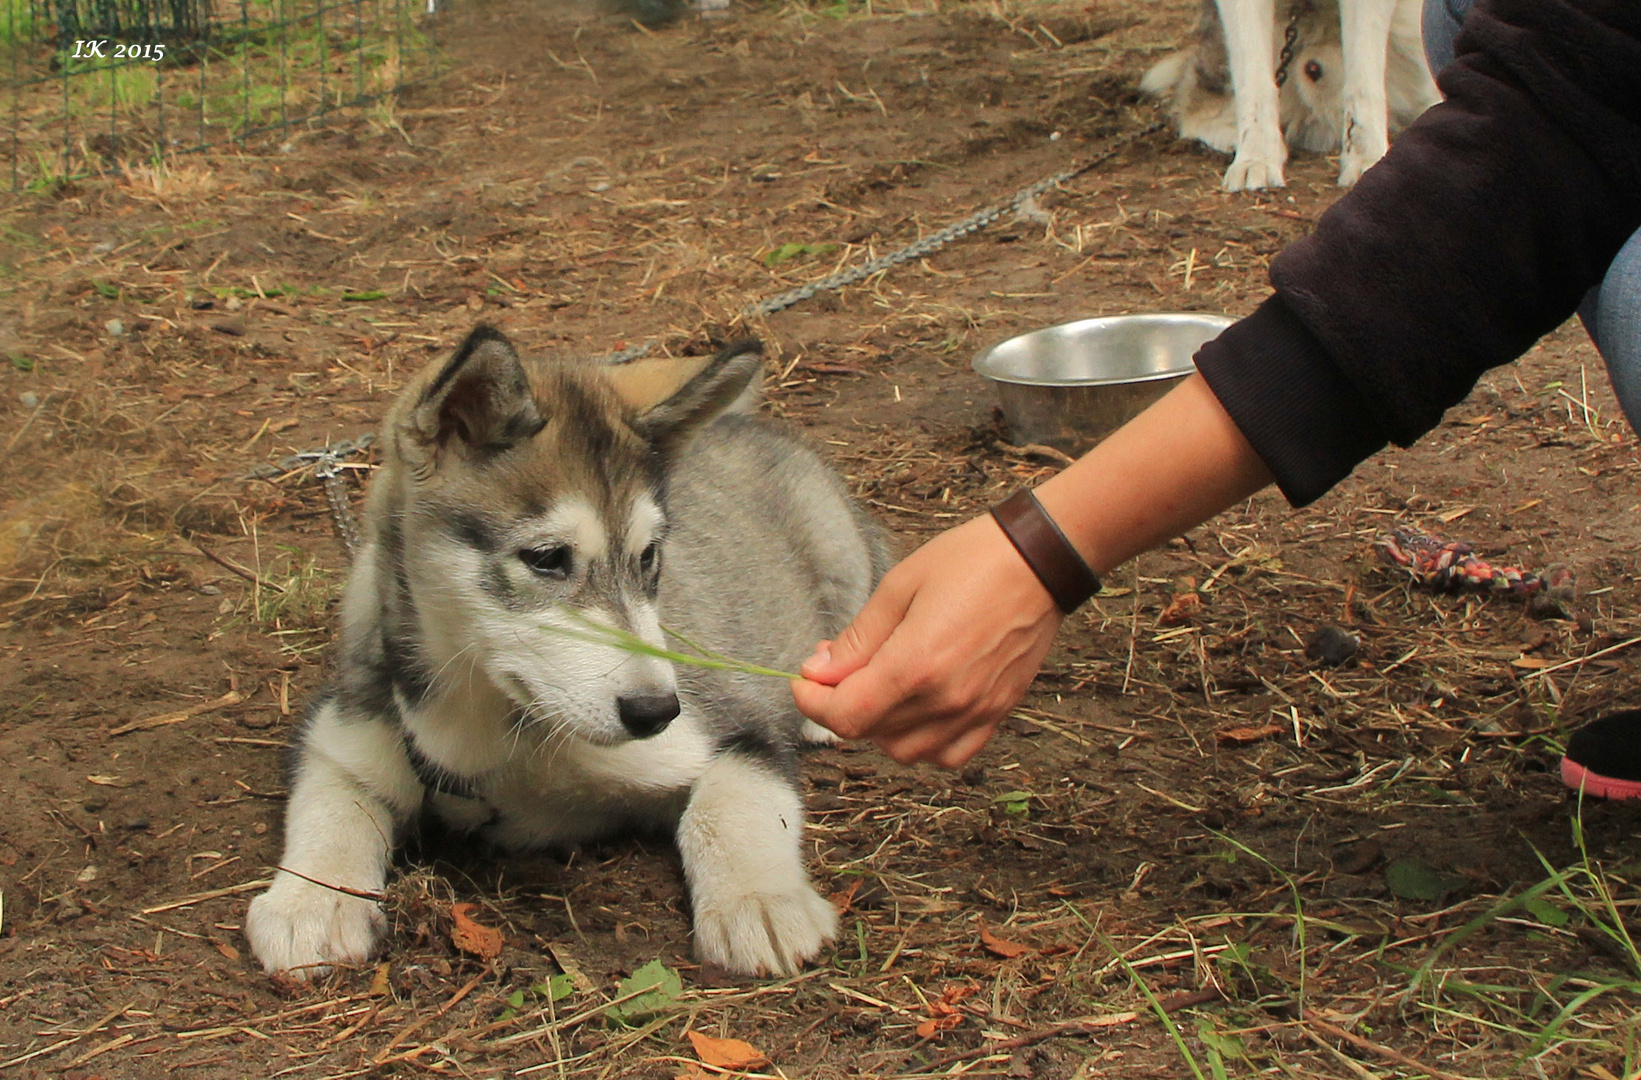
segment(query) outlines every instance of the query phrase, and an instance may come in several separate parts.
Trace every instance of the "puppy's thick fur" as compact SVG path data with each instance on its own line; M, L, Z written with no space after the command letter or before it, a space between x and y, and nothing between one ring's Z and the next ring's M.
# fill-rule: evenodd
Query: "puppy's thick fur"
M1386 151L1391 133L1410 123L1440 98L1423 56L1419 0L1204 0L1194 42L1158 62L1142 79L1142 90L1164 98L1182 136L1235 155L1222 184L1229 191L1282 186L1288 148L1341 153L1340 185L1349 186ZM1296 46L1283 87L1275 85L1276 62L1290 18L1295 20Z
M364 519L365 540L343 598L341 653L335 687L315 705L303 731L288 805L283 863L270 888L251 904L245 930L264 967L304 976L369 957L386 929L380 905L365 896L384 888L393 844L425 809L504 847L576 844L630 828L671 828L681 851L700 958L742 973L787 973L816 954L835 932L834 910L809 884L799 846L804 815L795 773L801 721L781 680L674 665L603 644L589 624L622 629L655 646L674 648L661 624L716 652L788 671L859 609L888 561L880 533L849 499L838 477L793 438L736 409L763 369L754 349L728 348L685 380L666 362L613 367L521 360L500 333L479 327L449 361L422 373L389 413Z

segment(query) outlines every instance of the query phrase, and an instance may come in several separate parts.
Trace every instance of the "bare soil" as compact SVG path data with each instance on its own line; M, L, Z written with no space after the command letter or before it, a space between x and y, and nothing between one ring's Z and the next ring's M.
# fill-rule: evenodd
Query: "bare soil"
M1489 379L1418 448L1375 458L1326 499L1299 513L1268 494L1115 574L1106 593L1072 620L1020 713L961 774L900 767L860 746L818 750L806 761L814 874L846 909L836 952L794 980L747 983L694 965L678 859L664 841L635 839L561 856L502 857L430 843L404 860L382 963L309 988L278 985L253 964L240 929L246 904L279 856L284 750L327 669L332 604L347 567L320 487L302 470L252 470L370 430L405 377L486 319L534 350L587 356L653 338L663 352L698 352L743 329L770 343L769 411L806 430L907 548L1059 466L1052 456L1013 446L967 361L977 348L1026 329L1088 315L1163 309L1246 313L1265 295L1264 264L1337 198L1332 160L1297 157L1284 192L1221 194L1222 157L1156 134L1041 200L1041 208L857 286L744 325L745 305L941 227L1149 122L1137 76L1190 25L1193 3L736 8L729 19L645 29L592 7L494 0L444 15L449 74L367 114L231 155L184 160L0 201L0 701L0 1074L37 1077L680 1075L700 1056L684 1030L744 1039L770 1058L754 1075L1185 1076L1194 1068L1311 1076L1627 1076L1641 1065L1636 959L1597 924L1635 930L1641 848L1635 810L1571 802L1553 775L1561 741L1580 719L1641 697L1628 644L1641 632L1636 448L1576 323ZM1513 597L1429 594L1383 564L1375 541L1394 526L1466 539L1502 564L1573 567L1581 590L1564 618L1537 617ZM684 995L647 1022L613 1026L598 1009L633 971L656 958L683 975ZM452 946L450 904L461 900L506 937L501 957L485 963ZM1363 641L1354 664L1328 669L1306 658L1303 643L1322 624L1346 626ZM1457 930L1565 867L1584 868L1548 901ZM567 969L576 993L504 1015L507 997ZM1162 616L1181 593L1201 599L1179 622Z

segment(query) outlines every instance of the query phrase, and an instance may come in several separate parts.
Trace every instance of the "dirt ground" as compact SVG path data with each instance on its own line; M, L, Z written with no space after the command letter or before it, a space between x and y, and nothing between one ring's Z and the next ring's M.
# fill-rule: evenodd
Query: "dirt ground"
M1334 161L1297 157L1285 192L1221 194L1222 157L1156 134L1041 200L1041 213L1002 223L922 260L742 327L746 304L916 238L1057 170L1154 118L1133 92L1139 74L1190 25L1191 2L736 7L728 19L647 29L587 6L488 0L444 15L449 73L361 116L232 155L190 159L0 201L0 574L0 1075L23 1077L669 1076L977 1076L1634 1077L1641 1068L1638 814L1569 799L1553 775L1561 740L1580 719L1641 696L1630 647L1641 633L1636 446L1575 323L1491 378L1416 450L1386 454L1306 511L1267 494L1111 576L1107 592L1072 619L1023 708L961 773L900 767L860 746L807 757L812 871L845 910L836 951L794 979L745 982L694 965L678 858L666 842L631 840L561 856L496 857L430 846L405 860L392 890L393 931L378 964L308 988L275 985L249 958L241 919L279 854L284 751L306 700L326 682L333 603L347 566L319 485L282 458L370 431L398 385L486 319L534 350L587 356L648 339L681 354L749 328L770 342L769 411L806 430L906 548L1058 467L1052 457L1013 446L968 358L1010 333L1086 315L1162 309L1246 313L1265 294L1264 263L1335 199ZM1375 542L1397 526L1465 539L1499 563L1575 569L1580 592L1560 618L1504 597L1431 594L1384 565ZM681 992L651 1015L616 1024L606 1009L626 978L655 959L682 976ZM505 941L487 962L454 948L450 905L464 901ZM1306 658L1303 644L1321 625L1347 626L1363 643L1353 664L1328 668ZM717 1056L685 1032L747 1041L768 1064ZM532 988L565 971L574 990L559 1002Z

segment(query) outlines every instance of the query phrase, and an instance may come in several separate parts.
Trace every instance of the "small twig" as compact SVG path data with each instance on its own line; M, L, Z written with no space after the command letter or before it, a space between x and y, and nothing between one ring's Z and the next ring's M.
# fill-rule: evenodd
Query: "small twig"
M1140 1019L1147 1014L1139 1011L1126 1011L1081 1020L1064 1022L1011 1039L987 1043L981 1047L941 1057L922 1067L919 1071L934 1072L960 1062L983 1056L1014 1051L1058 1037L1092 1035L1107 1028L1128 1024ZM1181 994L1162 1000L1159 1004L1163 1011L1169 1013L1219 1000L1222 995L1215 989L1205 989Z
M259 587L270 589L281 594L285 592L284 587L261 578L250 570L206 548L196 541L190 541L200 554L227 570Z
M1641 636L1637 636L1587 655L1534 671L1525 676L1524 679L1542 677L1561 670L1582 665L1624 649L1631 647L1641 642Z
M347 895L376 902L381 902L385 900L386 894L382 892L356 889L351 887L328 883L283 866L275 866L276 871L288 873L312 884Z
M51 399L50 395L40 400L33 410L23 423L7 442L4 452L9 453L29 429Z
M1327 1034L1345 1041L1358 1049L1372 1054L1400 1066L1423 1074L1437 1080L1469 1080L1464 1077L1432 1067L1394 1049L1368 1040L1320 1019L1308 1017L1305 1023Z
M142 909L139 914L149 915L172 910L215 899L232 896L267 887L272 883L271 879L259 879L213 890Z
M212 701L200 703L180 710L128 722L111 729L108 734L112 737L139 731L148 730L181 722L196 716L242 703L246 698L237 691L230 691L221 697Z

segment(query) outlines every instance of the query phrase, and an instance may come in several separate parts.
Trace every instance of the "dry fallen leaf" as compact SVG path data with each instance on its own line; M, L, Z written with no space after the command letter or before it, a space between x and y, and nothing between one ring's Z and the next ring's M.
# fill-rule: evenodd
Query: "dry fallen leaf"
M1158 621L1158 626L1171 626L1187 621L1200 611L1203 606L1202 598L1196 591L1176 593L1160 615Z
M226 942L218 941L213 939L212 943L219 952L227 959L231 961L236 961L240 959L240 953L236 948Z
M962 1016L954 1014L948 1014L924 1021L917 1026L916 1033L920 1038L927 1039L933 1038L942 1032L960 1025L962 1021Z
M747 1070L769 1064L769 1058L751 1045L739 1039L713 1037L691 1030L687 1034L698 1056L704 1064L731 1071Z
M1222 729L1215 732L1215 739L1223 745L1246 745L1268 737L1281 734L1285 729L1275 723L1254 727L1238 727Z
M451 915L454 921L451 937L456 948L484 960L494 959L500 954L503 944L503 936L499 930L481 925L473 920L469 913L478 909L476 904L464 903L452 904Z
M850 909L854 898L865 878L857 877L847 888L832 894L829 899L837 913L841 915L847 913Z
M1011 959L1033 951L1032 947L998 938L993 934L986 927L982 926L980 932L981 942L988 951L995 955L1005 959Z

